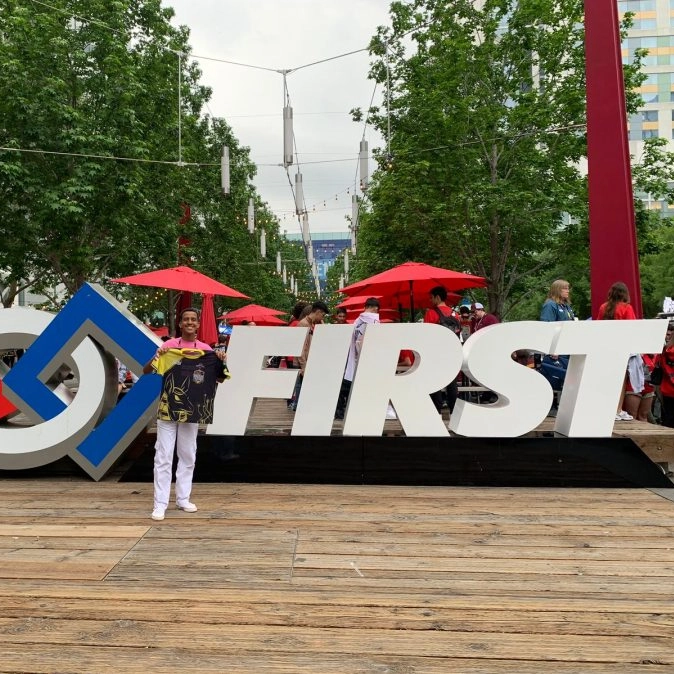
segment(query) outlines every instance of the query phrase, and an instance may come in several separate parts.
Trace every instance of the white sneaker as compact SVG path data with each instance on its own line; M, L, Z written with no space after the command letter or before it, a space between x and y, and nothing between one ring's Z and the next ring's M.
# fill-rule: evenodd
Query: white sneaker
M198 509L196 505L190 502L185 502L181 504L180 503L176 503L177 508L189 513L196 512L197 512Z
M619 415L616 416L619 416L621 420L628 421L632 420L635 418L624 410L617 414Z
M164 520L165 516L165 509L161 507L155 507L151 515L151 519L158 521Z
M616 414L615 417L615 421L619 421L623 420L621 416L618 414Z

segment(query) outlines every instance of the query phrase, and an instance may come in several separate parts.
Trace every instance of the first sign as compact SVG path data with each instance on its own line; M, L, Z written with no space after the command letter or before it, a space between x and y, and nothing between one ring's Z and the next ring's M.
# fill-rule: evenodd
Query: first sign
M610 437L630 353L660 353L664 339L666 320L550 323L516 322L491 326L472 335L463 346L450 330L435 324L374 324L367 327L344 422L344 435L372 436L382 434L388 405L392 404L407 436L446 437L451 433L474 437L514 437L531 431L546 417L554 394L544 376L511 360L510 353L522 349L571 355L554 431L571 437ZM21 469L45 465L68 454L94 479L101 478L155 414L162 380L155 374L144 375L118 403L116 357L137 374L154 354L160 342L152 332L101 287L86 283L57 315L21 307L0 311L0 349L24 348L27 352L2 379L0 410L16 408L27 417L29 425L0 425L0 469ZM206 433L218 435L244 435L255 398L291 398L298 371L263 367L267 356L301 354L307 329L244 326L233 329L227 363L233 377L219 387L215 402L215 420ZM329 436L352 334L351 325L322 325L315 330L292 435ZM481 406L458 399L448 430L428 395L452 382L460 370L499 395L496 403ZM65 365L78 374L79 386L76 394L54 381L54 374ZM401 375L395 372L401 348L416 352L414 367Z

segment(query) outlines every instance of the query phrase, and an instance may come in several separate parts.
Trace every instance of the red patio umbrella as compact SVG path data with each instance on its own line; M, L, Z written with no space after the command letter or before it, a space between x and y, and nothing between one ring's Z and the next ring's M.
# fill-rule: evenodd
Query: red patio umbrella
M211 344L216 343L218 338L213 301L214 294L236 298L250 299L246 295L199 272L189 267L180 266L178 267L151 271L111 280L112 282L143 286L156 287L182 291L184 300L181 304L181 308L185 308L186 294L195 292L203 294L202 303L202 312L198 337L202 341Z
M208 294L204 294L202 300L201 314L199 328L197 334L198 339L212 346L218 342L218 332L215 315L213 300L213 296Z
M254 322L256 326L283 326L287 325L287 322L275 316L271 315L269 315L260 318ZM235 320L230 324L235 325L240 325L243 321L248 319L233 319Z
M384 317L390 318L395 317L399 317L399 311L396 309L380 308L379 312L380 320ZM347 309L347 318L356 318L363 312L363 308L360 309Z
M393 309L397 311L401 309L410 309L410 300L409 289L404 293L400 293L397 295L380 296L372 295L360 295L348 297L336 306L347 309L347 311L356 310L363 310L365 301L370 297L375 297L379 300L381 309ZM415 306L418 308L430 308L430 297L426 294L419 297L415 297ZM448 291L446 303L450 305L455 305L459 303L462 298L460 294Z
M411 315L414 316L415 293L418 298L428 294L433 287L442 286L449 291L455 291L469 288L486 286L486 280L482 277L440 268L422 263L407 262L341 289L338 291L348 295L364 295L373 296L377 295L398 298L408 297Z
M381 300L383 296L367 295L357 295L349 297L337 304L337 307L342 308L349 310L363 307L366 300L371 297L375 297L376 299Z
M151 271L111 280L117 283L126 283L134 285L156 287L175 290L201 293L205 295L218 295L236 298L249 299L246 295L189 267L180 266L178 267Z
M249 304L237 309L231 311L224 315L219 317L219 320L226 320L231 324L237 324L244 320L251 321L257 323L271 316L272 317L288 313L286 312L263 306L256 304Z
M168 336L168 328L165 326L155 327L146 324L149 329L156 335L160 337Z

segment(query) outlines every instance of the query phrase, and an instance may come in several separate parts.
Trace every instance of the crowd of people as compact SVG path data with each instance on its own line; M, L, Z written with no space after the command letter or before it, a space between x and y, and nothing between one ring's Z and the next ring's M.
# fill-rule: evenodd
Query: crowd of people
M176 506L186 512L195 512L197 507L190 499L195 460L198 424L212 422L215 385L227 377L226 355L228 336L222 335L217 345L204 344L197 339L200 312L190 307L182 312L179 323L180 336L163 343L152 361L146 364L144 371L162 374L162 388L157 417L157 438L154 469L154 498L153 519L162 521L170 500L171 468L174 450L178 457L175 492ZM674 427L674 321L669 324L662 352L654 354L632 354L629 359L615 419L621 421L636 419ZM448 292L443 286L437 286L429 292L429 307L423 315L423 322L437 324L450 330L463 342L473 333L500 322L496 315L487 312L481 302L452 307L447 304ZM289 410L296 411L315 327L325 322L347 324L347 312L339 307L331 316L325 302L318 301L311 303L300 302L294 307L289 325L307 328L307 336L301 353L297 356L271 356L267 366L295 368L299 370L293 397L287 401ZM371 296L364 303L362 311L354 321L350 346L334 415L337 420L344 418L367 327L380 322L380 300ZM513 354L513 359L528 367L537 367L558 393L563 389L569 356L562 354L540 354L518 351ZM559 279L553 282L538 319L548 322L577 320L570 303L570 284L565 280ZM595 320L635 320L636 316L625 283L617 282L610 288L607 299L600 307ZM459 394L459 384L469 384L462 372L458 377L431 397L439 414L446 406L451 416ZM400 370L413 366L417 354L410 350L401 350L399 357ZM478 402L489 403L497 399L497 393L482 391ZM557 409L554 404L549 414L554 415ZM123 369L120 365L120 386Z
M662 352L654 354L632 354L629 359L623 386L615 416L616 422L635 420L674 427L674 320L669 324ZM447 304L448 292L443 286L432 288L429 295L430 307L423 315L423 322L438 324L453 331L462 342L475 332L499 322L499 318L486 310L480 301L453 307ZM285 366L300 368L300 374L293 398L287 402L290 410L296 410L313 331L316 325L328 321L337 324L347 323L347 311L339 308L330 316L326 305L322 301L311 304L300 302L295 306L290 324L309 328L309 334L302 355L296 359L289 357L281 359ZM380 302L373 296L366 301L363 310L353 323L353 335L335 415L335 419L343 419L367 324L379 322ZM570 356L562 354L541 354L530 351L516 351L511 357L523 365L537 369L550 383L556 394L549 415L556 416L559 397L563 388ZM571 304L569 282L563 279L554 280L540 310L539 320L549 322L577 320ZM636 315L630 303L629 290L623 282L616 282L611 286L606 300L599 309L595 320L635 320ZM445 406L451 415L459 395L459 386L472 384L462 372L457 378L431 396L439 413ZM410 350L401 350L398 366L404 369L414 364L415 354ZM478 394L479 403L493 402L498 398L494 392L488 391Z
M674 428L674 321L669 321L662 353L650 354L631 354L628 361L622 389L615 416L615 421L628 421L635 420L660 424ZM629 288L622 282L615 282L609 289L606 300L598 309L596 320L636 320L636 314L630 302ZM540 315L540 321L561 321L576 320L570 301L570 283L561 279L553 283ZM569 356L553 354L543 355L540 372L550 381L554 391L562 392ZM553 417L556 412L556 403L551 411Z
M205 344L197 339L200 317L198 309L187 308L179 316L178 336L164 341L152 360L145 365L143 373L155 372L163 376L157 416L157 437L154 470L154 505L151 518L162 521L170 500L171 470L174 452L178 455L175 494L176 506L186 512L195 512L197 507L190 499L195 460L198 425L212 423L216 385L230 376L226 363L229 334L221 335L217 344ZM674 428L674 318L668 323L664 345L659 353L630 355L615 416L616 422L634 420L655 423ZM285 367L299 370L293 397L287 401L289 410L296 411L315 327L325 322L340 324L350 323L346 309L337 308L332 315L324 301L297 302L288 325L307 328L307 337L299 356L271 356L268 361L268 367ZM443 286L436 286L429 293L429 307L423 315L423 322L436 324L451 330L462 343L476 332L500 322L498 316L488 312L480 301L453 307L447 304L448 292ZM344 418L367 327L380 322L380 300L370 296L353 322L350 346L334 415L337 420ZM569 356L562 354L540 354L529 351L518 351L512 354L513 359L525 366L537 368L558 394L563 390ZM569 282L563 279L554 280L540 311L539 320L549 322L577 320L571 305ZM606 300L600 307L594 320L636 320L636 314L630 302L630 293L625 283L617 282L610 287ZM451 416L462 385L471 384L462 372L444 388L430 395L439 414L445 406ZM118 360L118 392L120 396L137 378ZM405 349L399 353L399 371L413 366L417 355L414 351ZM477 401L488 404L497 399L497 393L482 390ZM13 365L17 354L2 354L5 367ZM556 415L556 403L549 414Z

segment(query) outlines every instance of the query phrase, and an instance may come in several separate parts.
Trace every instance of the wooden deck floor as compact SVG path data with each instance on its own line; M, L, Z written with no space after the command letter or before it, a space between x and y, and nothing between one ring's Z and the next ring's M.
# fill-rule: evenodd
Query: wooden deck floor
M0 672L165 673L187 672L317 674L475 674L493 673L630 674L674 671L674 504L646 490L477 489L473 488L204 484L195 485L193 499L201 509L193 515L170 509L163 523L149 520L152 484L120 483L112 476L99 483L77 478L23 479L17 476L0 479Z

